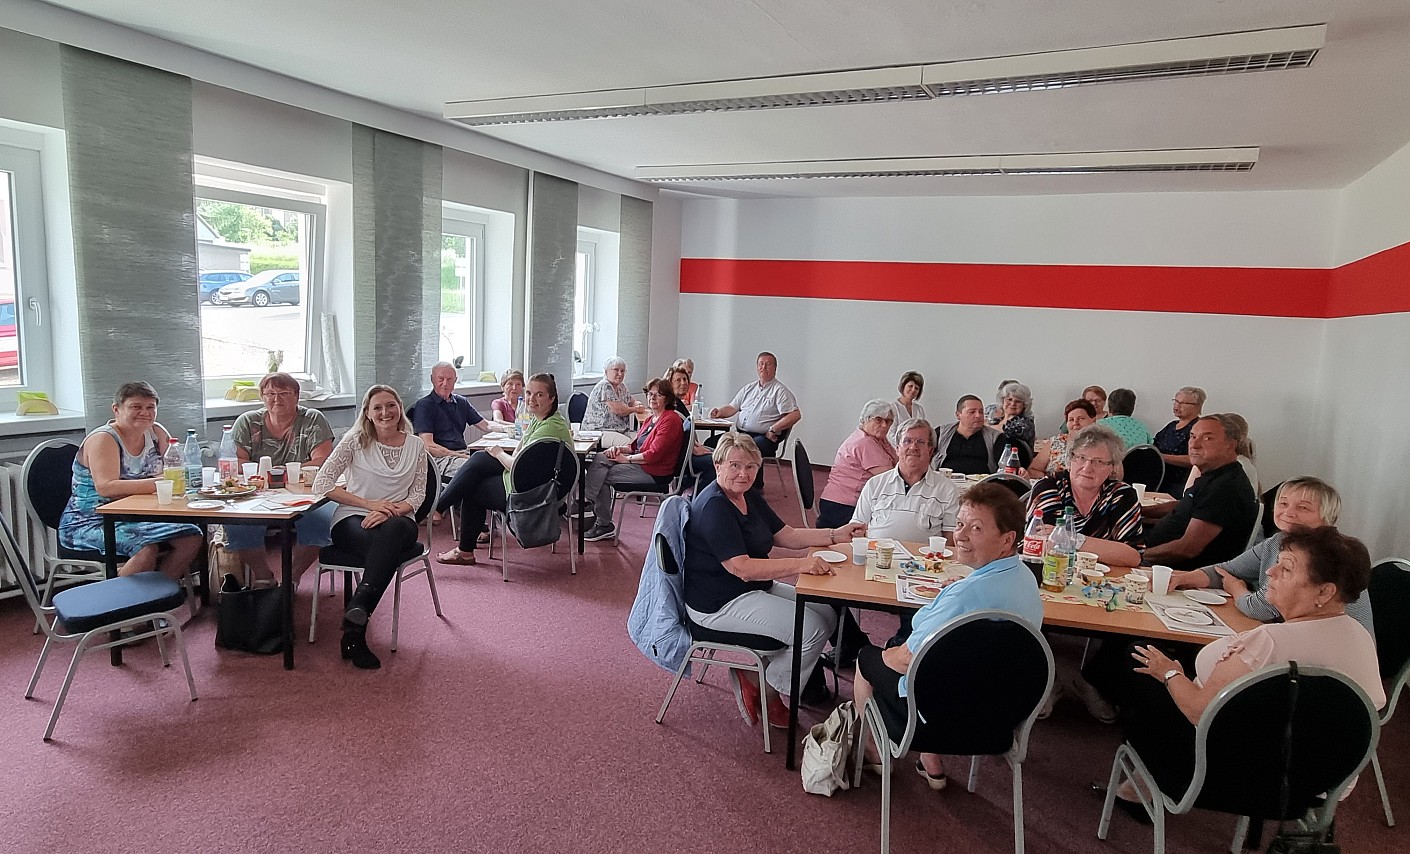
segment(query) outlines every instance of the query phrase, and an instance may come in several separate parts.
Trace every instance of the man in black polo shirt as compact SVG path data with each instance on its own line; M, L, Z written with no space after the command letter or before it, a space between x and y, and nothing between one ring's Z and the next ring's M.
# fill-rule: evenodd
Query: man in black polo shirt
M1001 435L999 431L985 423L982 400L975 395L965 395L958 400L956 410L956 422L937 428L936 454L933 468L949 468L962 474L988 474L996 471L993 453L995 443Z
M423 442L429 455L433 458L437 471L444 475L454 471L469 455L464 434L467 426L483 424L485 420L465 397L454 393L457 376L455 367L447 362L440 362L431 369L432 391L413 405L412 419L413 427Z
M1175 569L1190 569L1219 563L1241 554L1246 548L1257 514L1257 497L1237 458L1237 448L1246 435L1239 423L1225 414L1203 416L1192 426L1189 442L1189 457L1202 474L1180 499L1145 509L1147 547L1144 552L1142 563L1168 565Z

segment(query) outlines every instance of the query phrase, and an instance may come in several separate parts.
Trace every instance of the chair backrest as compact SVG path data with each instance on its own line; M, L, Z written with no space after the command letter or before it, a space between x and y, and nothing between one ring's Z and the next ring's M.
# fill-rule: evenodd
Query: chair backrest
M79 449L78 445L67 439L53 439L41 443L30 452L21 469L27 508L31 519L49 529L57 531L62 514L71 496L72 482L72 466Z
M1387 684L1387 703L1381 714L1383 722L1391 717L1400 692L1410 675L1410 561L1403 558L1387 558L1377 563L1372 570L1367 596L1371 604L1377 653L1381 677Z
M670 491L674 493L680 489L688 473L694 434L694 428L693 419L686 417L683 421L683 429L684 435L675 465L674 474L670 484Z
M1033 486L1024 478L1014 475L1003 473L996 473L982 479L980 483L995 483L1009 489L1019 500L1026 500Z
M1160 451L1152 445L1145 444L1131 447L1122 459L1123 479L1128 484L1142 484L1153 491L1158 489L1164 477L1165 463Z
M1262 509L1259 526L1262 530L1263 538L1271 538L1277 531L1274 519L1276 498L1278 491L1282 486L1282 481L1264 492L1261 499Z
M659 532L653 536L652 547L656 556L658 565L662 573L672 576L677 575L680 569L670 548L665 534Z
M1379 722L1367 694L1347 677L1331 669L1298 664L1297 701L1290 702L1290 665L1273 665L1235 680L1218 694L1201 716L1195 735L1195 768L1191 783L1172 812L1181 813L1195 806L1246 816L1276 820L1301 817L1327 793L1333 804L1370 758L1379 734ZM1284 743L1290 715L1292 724L1291 757L1286 814L1279 816L1279 802L1285 762Z
M514 454L510 472L514 492L522 492L544 484L553 477L556 463L558 467L558 486L557 493L560 500L566 497L572 490L579 474L579 461L572 447L561 440L551 437L543 437L519 448ZM562 449L561 463L558 453Z
M993 448L993 463L997 467L1002 459L1006 448L1011 446L1017 449L1020 466L1025 469L1031 465L1034 454L1032 448L1024 440L1003 433L995 442Z
M442 485L441 477L437 473L434 459L426 453L427 476L425 492L422 502L417 509L414 518L419 526L427 522L434 507L438 500ZM428 544L431 532L428 525Z
M585 415L588 401L587 394L580 392L575 392L570 395L568 402L568 419L570 423L581 423Z
M804 526L808 525L808 511L814 510L815 498L815 485L809 457L801 440L793 445L793 466Z
M33 575L10 525L9 520L0 513L0 553L22 591L24 597L46 634L51 634L50 621L45 618L54 611L52 606L42 608L38 583Z
M1027 736L1038 709L1053 683L1053 654L1039 631L1013 612L985 609L954 619L926 640L913 658L907 674L910 718L902 744L907 746L916 726L917 715L934 724L927 729L925 750L963 755L998 755L1017 747L1020 762L1026 750Z
M786 454L793 427L791 427L778 434L778 440L774 455L769 459L779 460L786 459L788 454Z
M1247 544L1247 548L1251 548L1257 543L1265 538L1261 524L1257 521L1262 518L1264 511L1264 506L1261 499L1257 501L1257 508L1255 518L1255 522L1251 527L1250 533Z

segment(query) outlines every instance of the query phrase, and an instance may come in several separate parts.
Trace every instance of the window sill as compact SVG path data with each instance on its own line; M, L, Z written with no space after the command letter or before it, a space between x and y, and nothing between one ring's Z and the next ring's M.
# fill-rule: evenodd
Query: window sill
M211 398L206 400L206 415L208 420L222 420L235 417L245 412L259 409L264 406L260 400L241 402L230 401L223 398ZM300 405L313 409L326 410L353 407L358 404L358 399L355 395L342 394L331 396L322 400L299 400Z
M84 417L80 412L61 410L58 415L20 416L12 412L0 414L0 436L17 436L64 432L81 431L86 428Z

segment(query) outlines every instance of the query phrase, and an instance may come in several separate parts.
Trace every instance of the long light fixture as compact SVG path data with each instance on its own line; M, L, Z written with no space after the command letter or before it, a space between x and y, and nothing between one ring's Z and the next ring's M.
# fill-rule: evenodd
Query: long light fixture
M843 178L983 176L995 175L1053 175L1191 172L1244 172L1253 169L1259 154L1259 147L1218 148L999 155L974 155L898 158L882 158L681 165L638 167L630 177L650 183L695 183L720 181Z
M1308 67L1325 42L1325 23L1198 37L960 61L587 92L447 102L444 117L472 126L585 119L923 100L950 96L1040 90L1138 80L1167 79Z

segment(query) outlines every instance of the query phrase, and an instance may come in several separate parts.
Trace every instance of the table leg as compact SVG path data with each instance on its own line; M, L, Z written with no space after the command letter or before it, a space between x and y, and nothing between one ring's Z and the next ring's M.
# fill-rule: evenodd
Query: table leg
M789 708L789 723L787 734L786 769L795 770L798 722L799 696L801 692L801 649L803 637L805 597L797 596L795 600L795 618L792 653L792 677ZM769 725L765 719L764 726Z
M294 598L293 567L292 568L294 537L293 520L287 519L281 523L282 557L282 584L285 592L283 630L284 656L284 668L291 671L294 667L294 642L293 609Z
M117 567L116 520L110 516L103 516L105 567L105 575L108 579L117 577L118 572ZM110 663L114 666L119 666L123 663L121 647L115 646L110 648ZM114 631L109 634L110 641L119 640L120 632Z
M578 506L577 519L577 545L578 555L583 555L585 550L585 533L584 529L585 515L585 487L584 466L580 463L580 469L577 484L578 495L577 502Z
M203 548L198 556L197 564L200 568L196 585L196 589L202 608L210 605L210 590L209 579L210 575L209 556L209 549ZM209 543L209 523L202 521L197 523L200 528L203 542Z

